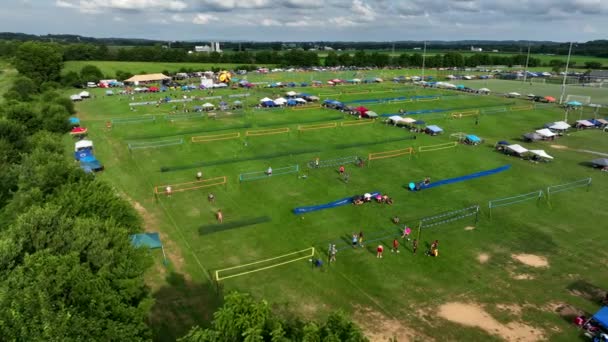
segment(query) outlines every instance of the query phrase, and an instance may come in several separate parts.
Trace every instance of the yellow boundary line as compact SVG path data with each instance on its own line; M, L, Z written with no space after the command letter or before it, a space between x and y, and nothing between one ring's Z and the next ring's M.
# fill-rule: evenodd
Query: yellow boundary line
M358 121L353 121L341 122L341 127L346 127L353 126L370 124L374 123L374 120L360 120Z
M227 176L220 176L222 177L217 177L203 180L183 183L171 184L156 186L154 188L154 193L157 194L165 193L166 187L170 186L172 187L172 192L180 192L215 186L219 185L223 185L227 183ZM190 185L192 184L202 184L198 186L194 185L193 186L181 189L173 189L175 187L186 185ZM210 184L204 184L202 183L215 182Z
M335 128L337 127L337 123L336 122L333 122L329 123L319 124L304 126L298 126L298 131L316 130L321 129L331 128Z
M422 102L435 101L440 99L437 97L433 98L419 98L415 100L418 102Z
M445 143L441 144L424 146L420 146L418 150L420 152L426 152L439 150L443 149L454 148L458 145L458 142L448 142L450 143Z
M215 141L232 139L236 139L240 137L240 132L235 132L237 133L229 133L212 135L202 136L194 136L191 138L191 142L194 143L199 143Z
M315 247L311 247L300 251L290 253L275 257L254 262L242 265L235 266L219 270L216 270L215 275L216 281L219 281L248 274L261 271L280 266L297 261L307 258L313 257L315 253ZM288 256L300 253L311 250L312 254L308 255L284 262L248 271L235 274L220 278L218 273L225 271L246 267L253 265L278 259Z
M409 154L413 154L415 152L413 148L409 147L405 149L394 150L381 152L371 153L368 156L368 161L379 159L382 159L395 157Z
M463 117L474 116L479 115L479 110L474 110L474 111L456 112L455 112L451 114L452 118L458 118L458 119Z
M266 129L250 131L246 131L246 136L261 136L268 135L281 134L288 133L290 132L290 128L286 127L282 128L272 129Z
M312 105L308 106L296 106L291 108L291 110L295 111L302 110L312 110L321 109L322 107L318 105Z
M530 105L526 106L517 106L511 107L510 106L509 111L515 111L530 110L534 109L534 107L533 105Z

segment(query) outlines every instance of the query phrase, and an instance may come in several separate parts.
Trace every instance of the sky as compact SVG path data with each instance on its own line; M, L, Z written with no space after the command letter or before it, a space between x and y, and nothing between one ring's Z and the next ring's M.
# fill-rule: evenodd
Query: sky
M608 15L608 0L301 0L10 0L5 2L0 13L0 31L39 34L73 34L96 37L145 38L171 41L186 40L321 41L468 40L525 40L576 41L581 42L598 39L608 39L608 24L604 23Z

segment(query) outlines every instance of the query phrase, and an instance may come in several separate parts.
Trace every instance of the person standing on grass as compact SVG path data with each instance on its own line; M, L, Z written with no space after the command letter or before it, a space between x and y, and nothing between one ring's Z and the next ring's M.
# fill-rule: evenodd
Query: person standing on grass
M316 157L314 163L315 168L319 168L319 164L320 160L319 157Z
M166 193L167 197L171 197L172 193L172 188L171 186L167 186L165 190L165 195Z
M377 258L381 258L383 257L383 253L384 247L382 245L378 245L377 250Z
M198 171L196 175L196 177L197 181L201 181L202 177L202 172L200 171Z
M358 236L358 241L359 247L363 248L364 247L363 242L363 237L364 239L363 233L361 230Z
M418 247L418 240L416 239L414 239L412 244L413 254L416 254Z
M342 164L339 168L339 174L342 175L343 175L345 171L345 168Z
M393 247L391 251L392 252L400 253L399 252L399 242L397 238L396 237L393 241Z
M215 197L213 193L209 193L208 196L208 201L212 203L216 202L215 201Z
M353 233L352 236L352 247L355 248L357 247L358 239L358 237L356 233Z
M410 241L410 239L409 237L411 233L411 228L406 225L404 225L404 228L402 236L403 239L407 239L407 241Z
M329 256L330 254L330 262L335 262L336 260L337 249L335 244L331 244L330 247Z
M272 170L271 166L269 166L266 172L267 175L270 176L272 175Z
M221 224L222 222L223 224L223 214L221 210L218 210L216 214L217 221Z

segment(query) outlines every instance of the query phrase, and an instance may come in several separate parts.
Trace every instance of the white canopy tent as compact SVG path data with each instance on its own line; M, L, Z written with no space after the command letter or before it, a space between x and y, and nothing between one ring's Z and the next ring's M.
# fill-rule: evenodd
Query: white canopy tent
M70 100L75 101L80 101L82 100L81 96L80 96L76 94L70 96Z
M516 92L511 92L507 94L510 97L518 97L522 95Z
M297 94L297 93L293 91L288 91L290 92L286 92L286 96L291 96L289 97L293 96L296 96Z
M581 126L590 127L594 126L594 124L587 120L576 120L577 124Z
M296 98L295 101L299 103L306 103L307 101L305 99L301 98Z
M209 103L205 103L201 106L204 108L214 108L215 106L213 104Z
M514 144L512 145L508 145L506 148L518 154L523 154L527 152L528 152L528 150L520 145L518 144Z
M83 91L79 93L79 96L82 98L86 98L90 97L90 93L86 91Z
M273 100L267 97L263 97L265 98L260 99L260 102L264 102L273 101Z
M480 88L479 91L482 92L489 93L491 92L490 89L486 88Z
M545 159L549 159L551 160L555 158L549 155L543 150L529 150L529 152L541 158Z
M549 129L558 130L565 130L571 127L572 126L563 121L557 121L559 122L555 122L548 127Z
M536 130L536 134L537 133L542 136L546 138L548 138L556 136L558 134L553 133L553 132L546 128L538 130Z
M278 98L274 100L274 103L278 105L282 105L288 102L287 101L285 98Z
M93 142L90 140L80 140L75 143L75 151L79 151L81 149L92 147L93 147Z

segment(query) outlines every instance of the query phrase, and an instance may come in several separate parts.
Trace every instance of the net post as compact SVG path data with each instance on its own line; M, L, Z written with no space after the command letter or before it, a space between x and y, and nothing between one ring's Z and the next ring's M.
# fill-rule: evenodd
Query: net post
M489 217L491 221L492 219L492 201L489 201L488 203L489 213Z
M422 223L422 219L419 223L418 230L418 234L417 239L418 243L420 243L421 233Z
M480 209L479 205L476 206L475 220L475 224L476 226L479 220L479 215Z
M588 192L590 191L590 187L592 182L592 178L591 177L588 179L587 188L586 186L586 191Z

